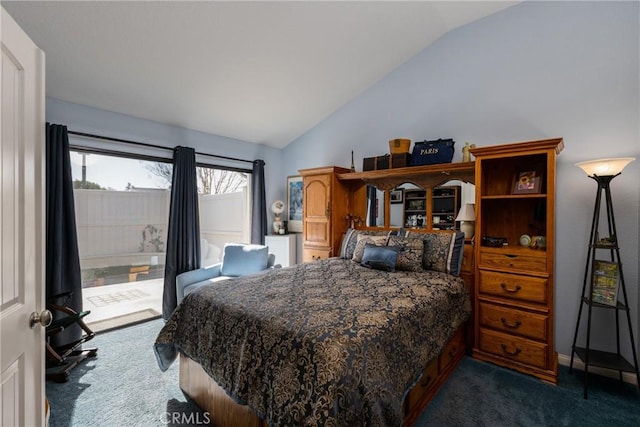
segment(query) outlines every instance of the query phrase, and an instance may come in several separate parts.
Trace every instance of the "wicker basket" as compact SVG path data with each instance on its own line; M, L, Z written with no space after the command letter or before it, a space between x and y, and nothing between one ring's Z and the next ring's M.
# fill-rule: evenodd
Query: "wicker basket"
M410 151L410 147L411 139L393 139L389 141L390 154L394 154L409 153Z

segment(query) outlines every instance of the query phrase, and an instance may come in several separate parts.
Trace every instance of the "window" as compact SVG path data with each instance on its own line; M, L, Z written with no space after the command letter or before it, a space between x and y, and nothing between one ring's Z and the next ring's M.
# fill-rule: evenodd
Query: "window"
M222 250L226 242L250 242L250 220L249 185L251 176L249 173L217 168L210 166L199 166L197 170L199 197L199 209L201 244L201 265L205 266L214 264L221 261Z
M164 277L164 260L170 193L165 176L159 176L151 171L157 162L89 153L71 152L80 261L82 272L83 288L139 281ZM164 163L168 170L170 183L171 165Z
M101 154L72 151L71 158L79 252L83 292L84 310L92 310L86 321L96 331L156 316L161 313L166 241L170 198L171 164L162 163L169 175L159 175L153 172L158 162Z

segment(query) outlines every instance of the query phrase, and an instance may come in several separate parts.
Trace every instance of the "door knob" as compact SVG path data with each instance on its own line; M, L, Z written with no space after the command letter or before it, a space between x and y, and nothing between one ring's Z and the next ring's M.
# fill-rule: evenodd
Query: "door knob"
M51 323L53 318L52 314L49 310L45 309L40 314L33 312L30 317L30 326L32 329L38 324L44 327L48 327Z

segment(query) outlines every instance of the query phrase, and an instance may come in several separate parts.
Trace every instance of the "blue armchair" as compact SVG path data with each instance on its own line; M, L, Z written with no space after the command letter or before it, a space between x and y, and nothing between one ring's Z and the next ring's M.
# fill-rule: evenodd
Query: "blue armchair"
M271 268L278 267L278 265L274 265L275 255L268 253L268 246L260 245L255 245L228 243L224 245L222 262L209 266L180 274L176 278L176 285L177 303L179 304L186 295L204 286L234 277L255 273Z

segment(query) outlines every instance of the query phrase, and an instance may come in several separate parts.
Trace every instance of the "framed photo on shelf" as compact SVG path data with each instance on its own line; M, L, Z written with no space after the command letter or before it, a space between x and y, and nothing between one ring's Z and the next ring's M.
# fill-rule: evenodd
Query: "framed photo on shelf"
M287 213L286 218L288 222L287 227L290 232L303 232L303 227L302 223L303 219L303 182L301 176L287 176Z
M392 189L394 190L390 190L390 203L393 204L398 204L403 203L404 197L404 193L403 189Z
M617 305L617 296L619 281L618 263L599 260L594 260L592 268L592 294L591 298L592 302L613 306Z
M541 191L542 181L542 177L540 172L534 170L530 171L522 171L516 174L513 185L512 194L539 194Z

